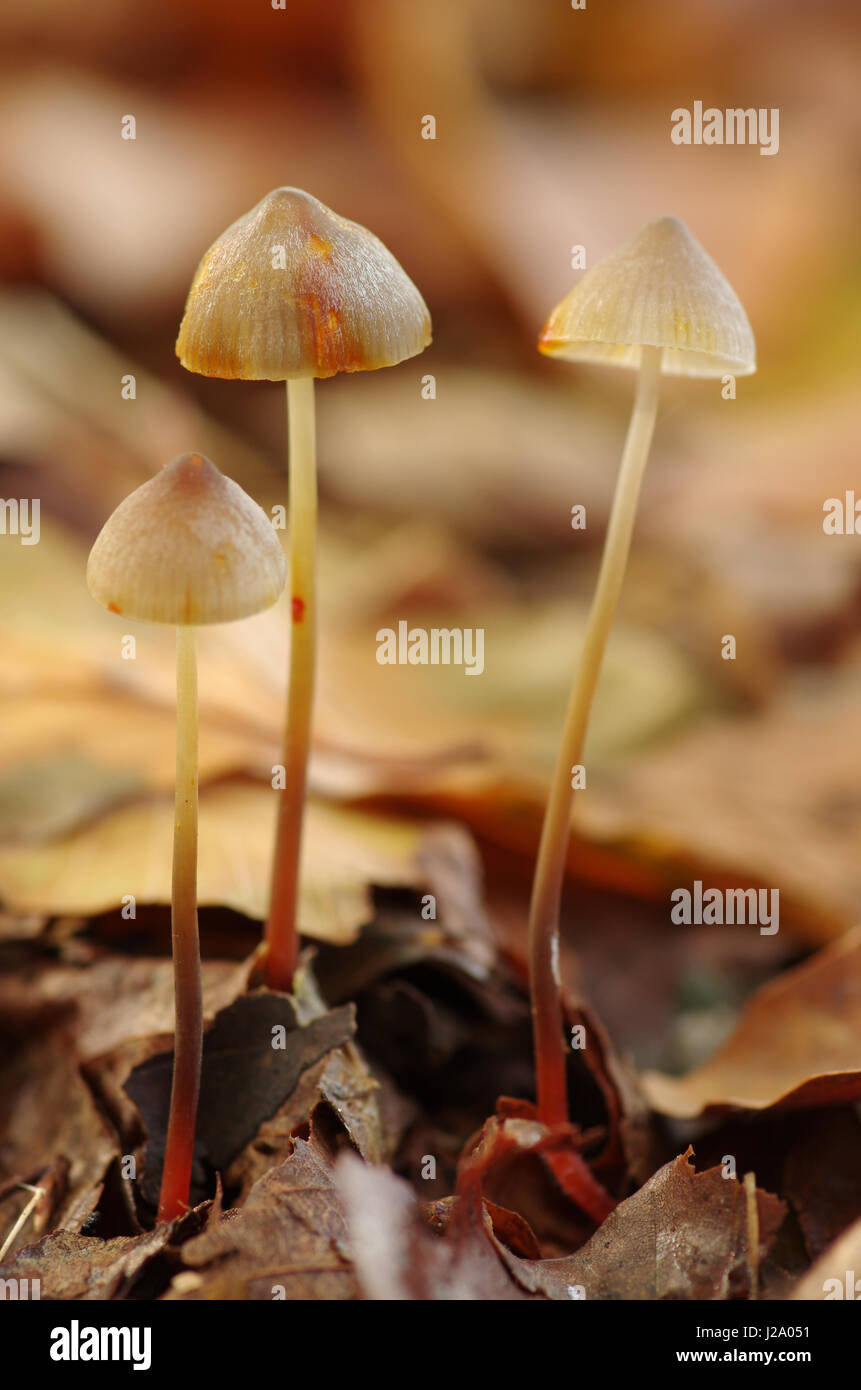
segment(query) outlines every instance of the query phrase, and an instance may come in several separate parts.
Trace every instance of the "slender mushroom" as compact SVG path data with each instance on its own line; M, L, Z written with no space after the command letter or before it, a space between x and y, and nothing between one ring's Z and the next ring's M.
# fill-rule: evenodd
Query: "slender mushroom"
M176 625L177 739L172 894L172 934L176 1015L173 1082L158 1214L159 1221L170 1220L187 1209L200 1081L203 1023L197 911L197 819L198 743L196 627L244 618L274 604L285 584L286 565L275 531L262 509L236 484L198 454L184 454L124 499L108 519L91 549L86 580L92 596L110 611L129 618Z
M226 230L202 258L190 290L175 349L187 370L218 378L286 381L290 501L289 586L292 619L284 749L285 782L280 801L266 942L265 974L270 988L290 989L297 956L296 913L301 837L313 702L316 636L315 545L317 502L315 443L314 378L391 366L419 353L430 343L430 317L419 291L381 241L364 228L335 214L312 196L295 188L278 188Z
M567 1123L568 1109L558 957L559 912L572 810L572 769L581 764L590 711L610 630L622 586L641 485L654 429L661 373L703 377L750 374L756 370L754 338L745 312L727 280L682 222L672 216L652 220L624 246L588 271L553 311L539 336L539 350L548 356L637 368L638 376L634 405L619 473L596 588L572 690L542 830L530 905L529 952L538 1110L547 1125Z

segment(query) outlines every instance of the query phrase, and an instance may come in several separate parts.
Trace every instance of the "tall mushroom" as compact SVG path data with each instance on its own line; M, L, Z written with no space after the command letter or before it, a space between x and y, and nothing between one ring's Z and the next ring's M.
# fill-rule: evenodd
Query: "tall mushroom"
M276 189L225 231L202 258L190 290L175 349L182 365L191 371L217 378L287 381L290 524L289 577L292 622L284 749L285 784L280 799L271 896L267 926L266 979L271 988L290 989L297 956L296 912L302 825L313 700L316 638L315 547L317 500L315 445L314 378L391 366L419 353L430 343L430 318L421 294L385 246L364 228L335 214L311 195L290 187Z
M549 1125L567 1123L568 1109L558 957L559 912L572 810L572 768L581 764L590 711L611 626L623 582L641 484L654 429L661 372L698 377L750 374L756 370L754 337L742 306L725 277L682 222L672 216L649 221L628 243L587 272L550 315L539 338L539 350L548 356L636 368L638 375L634 407L626 439L595 592L573 686L543 824L530 907L529 954L538 1109L541 1119Z
M200 455L184 454L123 500L105 523L90 552L86 580L92 596L110 611L128 618L176 625L177 719L175 810L172 889L172 938L175 984L175 1038L173 1080L158 1216L163 1222L183 1213L188 1203L201 1068L203 1018L197 911L197 825L198 743L196 626L237 620L271 606L284 588L286 573L284 556L272 524L259 506L236 484Z

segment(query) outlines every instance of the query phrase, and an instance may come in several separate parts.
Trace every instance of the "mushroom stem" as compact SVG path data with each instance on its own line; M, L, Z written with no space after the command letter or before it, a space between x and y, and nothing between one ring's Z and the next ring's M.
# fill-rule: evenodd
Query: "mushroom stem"
M193 626L177 626L177 723L175 816L172 888L172 939L175 983L175 1035L173 1076L168 1127L158 1213L158 1221L169 1221L187 1211L188 1205L201 1071L203 1027L201 972L197 909L198 765L198 734L196 630Z
M291 607L290 661L283 759L286 777L279 803L271 897L266 932L265 978L269 988L290 991L298 953L296 918L301 841L314 688L316 632L315 557L317 503L314 395L313 376L286 380L289 442L289 591Z
M568 1123L568 1107L559 961L559 914L572 814L572 768L581 764L589 716L609 634L623 582L641 486L655 424L662 349L643 346L632 416L624 449L595 592L568 709L543 825L530 906L529 931L529 956L538 1113L545 1125Z

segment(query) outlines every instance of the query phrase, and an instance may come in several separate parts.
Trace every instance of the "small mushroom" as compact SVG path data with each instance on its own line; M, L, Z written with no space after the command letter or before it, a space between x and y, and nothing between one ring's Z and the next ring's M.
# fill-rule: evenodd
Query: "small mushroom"
M572 768L581 764L588 721L608 637L622 587L641 485L655 425L661 372L702 377L750 374L756 370L754 337L742 306L725 277L682 222L672 216L650 221L632 240L587 272L551 314L540 335L538 349L548 356L632 367L638 372L635 402L624 449L595 592L573 686L543 824L530 905L529 952L538 1110L548 1126L568 1122L566 1069L558 958L559 915L572 811Z
M203 1018L197 912L197 824L198 740L196 626L244 618L274 604L287 578L284 557L272 524L260 507L238 486L199 454L184 454L124 499L105 523L90 552L86 579L91 595L110 611L129 618L177 626L177 741L172 896L172 931L176 1016L173 1082L158 1214L159 1221L171 1220L187 1209L200 1081Z
M270 988L290 989L297 956L296 910L301 839L314 687L316 632L315 553L317 503L314 397L314 378L392 366L423 351L431 338L430 317L419 291L380 240L364 228L335 214L312 196L295 188L278 188L225 231L202 258L190 290L175 349L182 365L191 371L218 378L287 381L290 522L289 543L289 587L292 619L284 749L285 784L280 799L264 969Z

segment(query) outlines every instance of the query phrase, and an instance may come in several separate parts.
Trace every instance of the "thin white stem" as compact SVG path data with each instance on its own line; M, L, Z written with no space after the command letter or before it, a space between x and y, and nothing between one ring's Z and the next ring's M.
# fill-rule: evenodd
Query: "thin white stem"
M624 450L597 583L566 718L543 825L531 899L529 929L529 956L538 1106L540 1117L547 1124L566 1123L568 1115L563 1028L558 959L560 902L568 848L573 797L572 768L581 765L588 721L609 634L623 582L642 482L657 413L661 349L643 347L635 400Z

